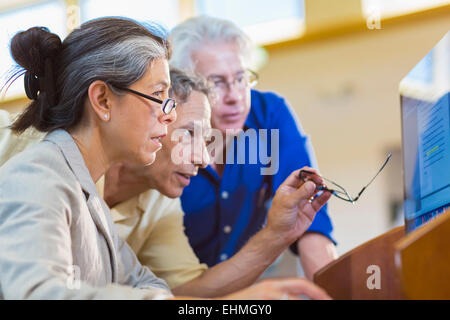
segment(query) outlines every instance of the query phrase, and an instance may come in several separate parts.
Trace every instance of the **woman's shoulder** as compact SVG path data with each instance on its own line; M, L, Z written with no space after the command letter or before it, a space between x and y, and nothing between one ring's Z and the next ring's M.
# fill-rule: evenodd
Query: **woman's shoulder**
M75 178L60 149L56 145L51 142L43 140L35 145L29 147L23 151L9 159L4 165L0 167L0 188L16 186L21 186L29 185L33 186L36 192L49 186L53 185L57 186L70 185Z
M27 166L32 166L37 165L41 163L50 163L61 162L63 157L61 152L57 146L50 142L45 140L37 143L28 147L21 152L13 156L9 159L5 163L0 169L0 172L5 171L11 170L18 167Z

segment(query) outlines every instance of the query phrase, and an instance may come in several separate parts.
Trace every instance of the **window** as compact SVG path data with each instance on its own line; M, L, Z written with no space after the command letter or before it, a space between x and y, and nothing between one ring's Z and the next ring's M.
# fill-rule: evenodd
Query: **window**
M424 58L420 60L400 82L400 91L402 94L413 98L417 96L422 98L425 97L430 97L430 101L450 91L450 57L449 53L450 43L450 30Z
M365 16L378 15L382 18L395 16L409 13L447 4L450 4L450 0L385 0L362 0L362 4L363 12Z
M204 14L233 21L239 26L252 38L254 42L261 45L285 40L298 37L302 34L303 30L304 12L304 2L300 0L285 0L281 1L265 0L229 0L225 1L209 0L196 0L196 15Z
M121 1L99 0L80 0L81 16L81 22L104 16L121 16L131 18L140 21L153 21L163 26L169 30L177 24L179 19L179 11L178 0L167 0L163 1L157 0L131 0Z
M434 52L432 49L406 76L409 80L424 84L431 84L433 81L434 58Z
M44 26L50 29L50 31L57 34L63 39L66 35L66 11L65 2L54 0L36 4L22 8L7 11L0 13L0 23L2 27L0 30L0 71L2 75L1 85L3 85L8 77L12 68L15 64L10 54L10 42L12 38L17 32L22 31L34 26ZM25 95L23 84L23 76L14 82L8 90L5 96L3 91L1 98L12 98Z

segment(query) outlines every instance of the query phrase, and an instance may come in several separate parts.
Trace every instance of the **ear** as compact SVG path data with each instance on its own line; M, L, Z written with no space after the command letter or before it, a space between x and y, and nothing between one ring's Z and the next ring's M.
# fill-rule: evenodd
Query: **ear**
M91 105L94 112L98 117L102 121L109 121L111 116L112 106L114 99L114 95L110 88L105 82L100 80L96 80L89 86L88 91L88 97Z

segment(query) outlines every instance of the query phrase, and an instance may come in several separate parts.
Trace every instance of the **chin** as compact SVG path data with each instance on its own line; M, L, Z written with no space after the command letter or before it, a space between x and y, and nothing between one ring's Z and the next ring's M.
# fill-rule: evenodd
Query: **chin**
M245 122L244 120L238 120L240 121L230 122L224 122L220 123L220 130L224 132L227 130L239 130L243 129Z
M165 188L164 192L160 191L162 190L157 190L159 191L165 196L173 199L181 197L183 190L183 188L176 187L170 188Z
M220 130L225 133L226 133L227 130L232 131L238 131L243 130L244 125L242 124L244 123L232 123L234 124L229 124L223 125L221 129Z
M141 164L144 164L142 165L147 166L153 164L156 158L156 153L154 152L142 158Z

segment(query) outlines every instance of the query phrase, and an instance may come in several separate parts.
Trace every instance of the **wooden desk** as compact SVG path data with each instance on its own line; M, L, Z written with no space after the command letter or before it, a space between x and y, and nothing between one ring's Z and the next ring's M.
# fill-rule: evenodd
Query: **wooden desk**
M314 276L314 282L325 289L334 299L450 299L450 209L424 226L405 236L404 227L398 227L350 251L325 267L317 272ZM380 288L373 288L370 284L374 271L370 266L379 266Z
M403 227L398 227L350 251L322 269L317 272L314 276L314 282L325 289L334 299L402 299L399 280L396 274L394 259L394 243L404 237L405 232ZM378 266L380 270L381 282L381 289L368 289L367 282L373 271L368 272L368 268L373 265Z

